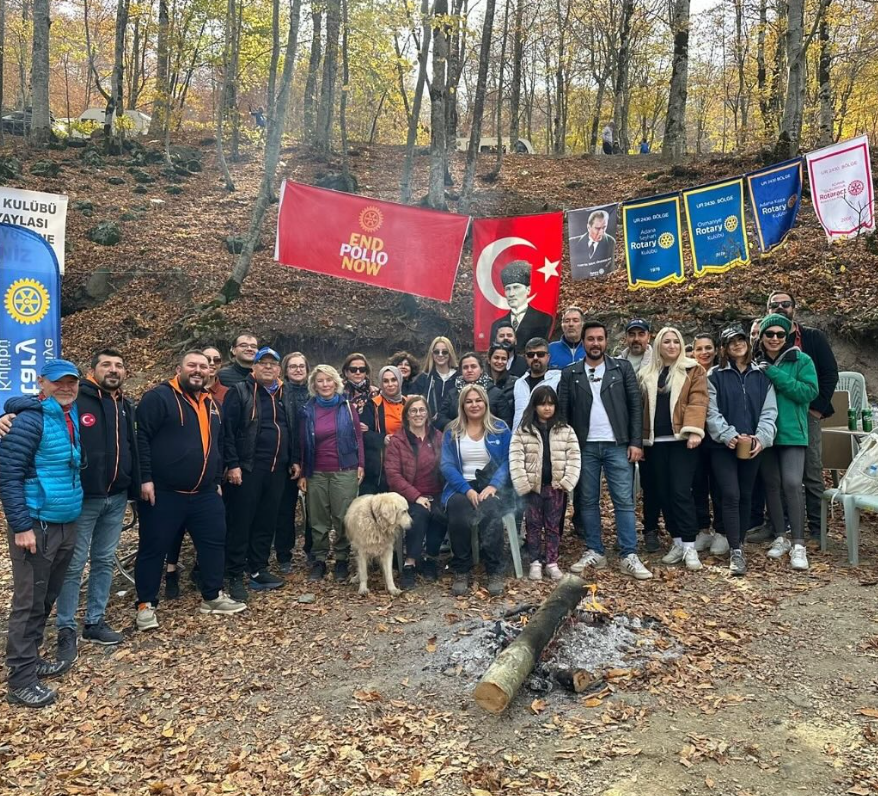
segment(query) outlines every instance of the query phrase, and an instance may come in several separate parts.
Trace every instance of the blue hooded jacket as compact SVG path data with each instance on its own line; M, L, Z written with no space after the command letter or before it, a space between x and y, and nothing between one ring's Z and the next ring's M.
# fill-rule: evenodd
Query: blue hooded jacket
M70 410L74 431L74 441L70 437L62 406L53 398L19 397L6 401L5 412L18 415L10 431L0 442L0 496L9 526L14 533L21 533L31 530L35 521L61 524L75 521L81 513L83 493L80 477L80 468L82 460L77 406L73 404Z
M441 498L444 507L453 494L465 494L472 488L463 476L463 472L458 439L454 438L450 431L445 431L443 438L440 469L446 483ZM493 464L498 466L489 483L499 491L510 484L509 469L509 448L512 434L507 425L498 419L497 424L501 429L498 434L487 433L484 438L487 450Z

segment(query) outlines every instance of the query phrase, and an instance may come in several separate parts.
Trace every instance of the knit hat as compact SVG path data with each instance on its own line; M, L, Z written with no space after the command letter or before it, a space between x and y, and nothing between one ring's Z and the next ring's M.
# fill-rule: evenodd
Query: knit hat
M773 326L780 326L788 334L790 333L792 326L791 320L784 315L777 313L773 313L763 318L760 324L760 336L765 332L765 330Z

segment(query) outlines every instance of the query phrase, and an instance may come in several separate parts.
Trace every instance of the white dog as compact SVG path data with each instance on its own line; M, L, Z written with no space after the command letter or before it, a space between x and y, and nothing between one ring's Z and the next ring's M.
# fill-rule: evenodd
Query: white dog
M371 559L379 559L388 592L395 597L402 592L394 584L392 573L392 564L395 542L398 535L411 527L412 521L408 511L408 503L402 495L392 492L373 495L366 495L356 498L349 507L344 522L347 535L357 555L357 578L359 582L359 594L368 594L368 564Z

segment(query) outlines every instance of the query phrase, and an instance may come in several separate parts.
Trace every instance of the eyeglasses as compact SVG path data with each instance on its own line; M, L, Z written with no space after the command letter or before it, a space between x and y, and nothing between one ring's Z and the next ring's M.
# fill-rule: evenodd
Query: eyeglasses
M276 361L268 359L262 359L258 361L253 364L258 365L263 367L280 368L280 363Z
M786 338L787 334L785 331L774 331L768 330L763 333L764 337L771 339L782 339Z
M234 347L238 348L250 350L257 350L259 345L254 344L244 343L240 343Z
M433 349L432 353L436 356L446 356L450 355L448 350L438 349Z
M351 373L367 373L367 367L363 366L350 366L346 369Z
M222 362L222 357L218 356L216 357L207 357L209 363L214 364L221 364Z
M598 377L595 375L596 369L594 368L588 368L588 380L594 383L602 382L602 377Z
M782 301L773 302L769 303L769 309L788 309L793 306L793 302L790 300L786 300Z
M416 408L409 410L409 415L426 415L428 412L427 408Z
M539 358L540 359L544 358L548 356L548 352L544 351L535 351L533 352L526 352L525 355L526 358L529 359Z
M297 370L304 370L306 369L306 365L302 363L303 364L299 364L291 363L288 365L288 369Z

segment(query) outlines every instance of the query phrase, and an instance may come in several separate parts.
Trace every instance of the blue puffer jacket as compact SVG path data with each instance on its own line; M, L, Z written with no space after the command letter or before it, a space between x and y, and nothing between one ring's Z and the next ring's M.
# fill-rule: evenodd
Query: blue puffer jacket
M63 409L53 397L41 401L35 397L11 398L5 405L5 412L17 415L10 431L0 442L0 496L9 526L16 534L32 530L34 520L59 524L75 521L81 513L83 494L80 478L81 452L78 413L75 403L70 410L76 441L71 442Z
M446 505L451 496L457 493L465 495L471 488L470 484L464 479L458 440L452 436L451 431L445 431L443 439L440 470L446 482L441 498L442 506ZM497 468L489 483L499 491L510 484L509 467L509 448L512 434L507 425L501 421L496 422L502 428L498 434L485 434L485 443L492 462Z

